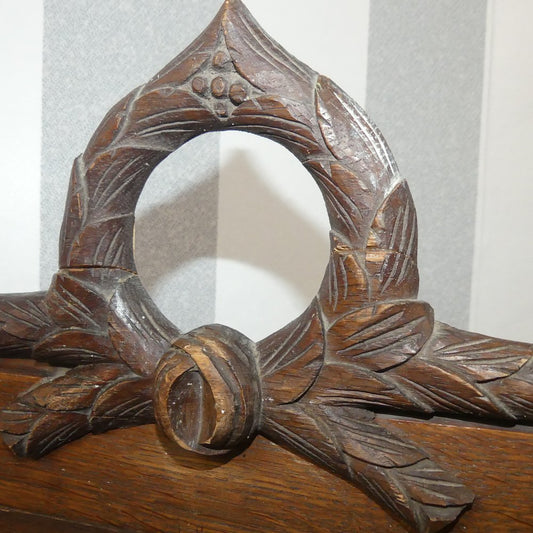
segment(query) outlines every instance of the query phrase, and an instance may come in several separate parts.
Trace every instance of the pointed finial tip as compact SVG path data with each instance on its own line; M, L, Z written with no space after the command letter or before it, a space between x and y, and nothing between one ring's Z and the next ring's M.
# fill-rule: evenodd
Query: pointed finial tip
M241 0L225 0L223 6L224 10L245 10L247 9L243 1Z
M232 12L235 13L237 12L243 14L250 14L247 8L242 0L225 0L221 8L220 12L224 15Z
M244 5L242 1L240 0L225 0L225 2L224 3L226 7L231 7L242 6Z

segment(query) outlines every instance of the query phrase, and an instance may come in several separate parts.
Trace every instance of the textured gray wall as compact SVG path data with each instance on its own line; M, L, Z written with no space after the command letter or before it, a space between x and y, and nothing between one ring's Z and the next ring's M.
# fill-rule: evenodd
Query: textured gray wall
M418 212L419 228L419 265L421 273L420 297L432 303L440 320L467 328L470 303L470 286L472 274L482 99L486 16L486 0L437 0L371 0L368 56L367 111L383 132L397 160L401 172L408 179Z
M41 203L41 286L45 288L57 266L57 244L72 161L85 147L94 131L109 108L132 89L146 81L174 57L206 27L220 6L220 0L193 2L186 0L113 0L45 0L44 40L42 176ZM180 327L185 329L214 320L218 158L218 138L205 136L185 146L160 165L149 180L137 210L136 239L136 259L143 282L162 310Z

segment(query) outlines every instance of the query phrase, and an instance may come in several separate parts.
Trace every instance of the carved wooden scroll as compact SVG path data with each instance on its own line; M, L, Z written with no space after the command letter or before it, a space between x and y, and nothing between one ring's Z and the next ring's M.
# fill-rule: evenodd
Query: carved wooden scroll
M437 531L452 523L475 497L452 473L445 471L412 442L380 425L376 412L443 414L518 422L533 420L533 347L469 333L435 321L430 304L416 300L418 290L416 213L410 193L382 136L357 104L329 79L312 71L267 37L239 0L227 0L214 21L197 40L146 84L134 90L109 111L83 154L74 161L60 243L60 267L47 292L0 296L0 356L29 357L60 367L55 378L38 384L1 411L0 426L5 443L17 454L37 458L88 433L157 422L167 436L188 450L207 455L235 452L261 433L356 484L421 531ZM184 334L166 320L144 290L135 267L133 248L134 210L142 188L156 165L186 142L206 131L239 129L273 139L291 151L310 172L323 193L331 224L331 256L320 291L301 317L257 344L229 327L212 324Z

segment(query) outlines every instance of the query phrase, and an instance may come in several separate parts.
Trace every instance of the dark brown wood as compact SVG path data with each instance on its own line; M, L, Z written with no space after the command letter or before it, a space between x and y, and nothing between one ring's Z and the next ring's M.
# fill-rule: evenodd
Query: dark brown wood
M154 387L155 391L154 400L156 420L165 434L184 449L207 455L220 455L230 453L238 447L247 445L255 435L260 425L262 398L258 373L256 349L253 342L235 330L221 325L202 327L174 341L173 348L162 359L159 364Z
M86 524L59 519L51 518L50 516L24 513L15 510L0 508L0 530L3 531L21 533L34 533L37 531L40 533L89 533L108 532L119 531L114 528L100 527L93 524Z
M214 21L195 42L147 83L131 92L107 114L85 151L74 163L60 242L60 267L47 292L0 296L0 357L28 357L59 367L36 386L7 402L0 416L0 430L8 447L19 456L38 458L85 435L157 422L165 437L202 457L194 460L205 466L209 456L237 454L259 433L362 488L395 515L422 532L438 531L451 525L473 503L474 495L430 444L427 452L417 428L442 428L441 438L475 429L419 421L397 422L390 415L452 415L511 424L533 420L533 346L460 331L435 320L430 304L416 300L418 291L416 210L408 188L383 137L361 108L330 80L295 59L264 33L239 0L227 0ZM134 264L133 243L134 211L143 186L157 164L189 140L206 131L240 129L275 140L293 153L313 176L322 191L331 222L331 257L321 288L307 310L296 320L257 344L231 328L213 324L184 334L160 313L142 286ZM261 524L249 520L230 527L274 530L262 520ZM153 428L125 434L128 440L142 434L155 443ZM285 474L281 466L260 478L271 481ZM227 513L213 504L213 524ZM321 521L321 531L334 530L331 517ZM167 465L163 460L157 466L158 479ZM245 475L242 481L248 487L257 480Z
M271 533L406 532L405 526L365 495L337 476L260 437L243 453L229 461L222 458L206 458L185 452L160 436L153 424L81 439L36 461L15 457L6 448L0 447L0 507L9 507L40 515L33 522L38 525L41 515L128 531L202 533L266 532ZM462 481L472 487L477 497L471 509L463 515L455 531L478 533L527 533L533 525L533 487L531 483L533 464L526 459L533 454L533 440L530 427L502 428L456 422L442 419L431 422L406 419L382 419L382 423L395 430L400 429L444 467L459 470ZM30 361L0 360L0 403L5 404L50 372L48 368ZM5 531L25 531L14 528ZM32 531L46 531L44 527Z

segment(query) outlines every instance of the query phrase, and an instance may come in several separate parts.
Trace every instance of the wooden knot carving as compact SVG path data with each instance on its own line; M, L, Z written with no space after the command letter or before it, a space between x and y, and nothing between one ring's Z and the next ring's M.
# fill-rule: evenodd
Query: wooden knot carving
M471 491L404 436L386 428L376 413L457 415L488 420L531 421L533 417L533 347L470 333L436 322L430 305L417 299L418 288L416 211L408 188L383 137L361 108L330 80L312 71L267 36L239 0L227 0L214 21L187 49L148 82L130 93L108 112L83 154L74 161L60 243L59 269L47 292L0 296L0 356L29 357L60 367L55 377L26 392L1 411L0 428L5 442L16 454L37 458L90 432L157 422L167 437L189 450L209 456L242 448L258 432L356 484L420 531L438 531L453 522L474 500ZM133 248L134 210L143 186L156 165L189 140L205 132L236 129L258 134L280 143L299 159L321 189L331 221L331 256L321 289L301 317L257 344L224 326L207 326L184 335L160 313L143 288L135 266Z
M169 352L163 356L156 372L154 404L156 420L167 436L185 449L207 455L218 455L227 453L248 443L255 434L259 426L261 410L261 394L258 376L256 350L253 342L235 330L219 325L213 325L200 328L178 338Z

